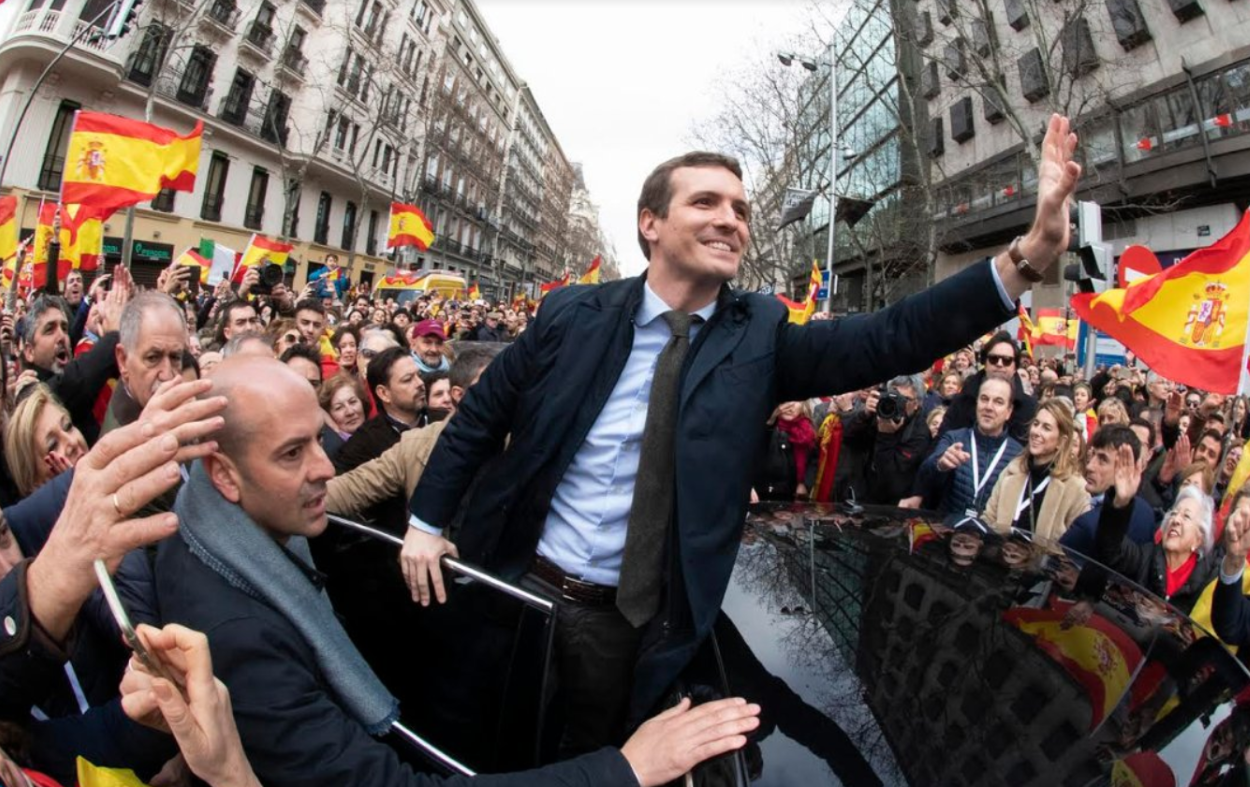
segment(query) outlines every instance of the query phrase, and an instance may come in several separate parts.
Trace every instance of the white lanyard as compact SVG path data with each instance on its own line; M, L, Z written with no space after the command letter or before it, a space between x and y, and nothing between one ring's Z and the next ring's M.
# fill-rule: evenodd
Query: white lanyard
M980 476L977 454L977 443L975 430L972 434L971 460L974 486L974 505L982 490L993 475L996 467L1003 455L1006 447L1007 439L1004 439L993 459L986 471L985 479Z
M1036 488L1032 489L1032 495L1029 494L1030 485L1030 478L1026 475L1025 482L1022 488L1012 521L1015 522L1027 506L1032 504L1032 499L1045 490L1049 483L1050 479L1049 474ZM1029 502L1026 504L1026 495Z
M68 679L81 713L86 714L90 708L89 704L71 662L66 661L64 665L64 670ZM45 712L37 706L32 706L31 711L32 717L38 721L47 721L50 719Z

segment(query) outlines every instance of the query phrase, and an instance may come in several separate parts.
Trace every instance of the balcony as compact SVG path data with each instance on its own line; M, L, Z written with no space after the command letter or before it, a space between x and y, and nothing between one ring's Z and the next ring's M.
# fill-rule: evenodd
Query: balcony
M317 19L320 19L324 11L326 3L325 0L300 0L298 6L298 10L308 13Z
M260 58L267 60L273 57L273 45L275 36L271 28L254 20L248 27L246 34L242 40L243 46L240 51L245 52L249 51Z
M201 216L204 220L211 221L220 221L224 204L224 195L218 194L216 195L205 195L202 210Z
M200 19L201 26L208 32L217 34L221 37L226 38L233 36L239 19L239 12L235 4L227 0L215 0L207 9Z
M302 83L310 61L298 49L289 48L284 51L279 63L279 73Z
M183 85L183 71L171 71L167 70L157 77L156 92L207 114L212 95L212 88L206 84L200 85Z
M48 8L38 8L23 12L14 26L11 37L6 41L0 42L0 46L4 46L19 39L25 35L40 38L50 38L62 45L79 36L73 51L83 50L103 55L107 55L115 42L101 35L102 27L96 27L90 30L91 26L88 20L75 19L72 15Z

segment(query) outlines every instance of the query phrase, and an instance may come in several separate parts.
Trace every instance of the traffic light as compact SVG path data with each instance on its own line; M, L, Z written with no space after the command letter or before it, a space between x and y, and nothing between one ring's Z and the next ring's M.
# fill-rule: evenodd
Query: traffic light
M1109 246L1103 243L1101 209L1096 202L1083 201L1073 203L1070 207L1070 220L1071 226L1068 250L1078 255L1078 262L1065 265L1064 280L1075 282L1082 293L1100 292L1106 289L1111 260L1111 251Z
M137 11L143 0L119 0L117 9L106 28L105 37L111 39L120 38L126 34L137 19Z

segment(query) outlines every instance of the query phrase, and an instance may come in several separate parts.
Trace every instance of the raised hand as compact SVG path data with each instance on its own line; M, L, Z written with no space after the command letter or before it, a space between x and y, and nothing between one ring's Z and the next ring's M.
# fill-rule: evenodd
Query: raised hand
M1116 452L1114 475L1114 485L1115 493L1114 504L1116 508L1124 508L1130 505L1140 486L1142 475L1141 465L1133 455L1131 447L1127 445L1121 445Z
M938 460L937 465L938 469L944 472L948 472L957 468L971 459L971 454L963 450L963 444L960 442L956 442L949 447Z
M1250 549L1250 499L1243 498L1240 505L1230 513L1229 519L1225 526L1224 535L1225 556L1223 566L1223 573L1230 576L1238 574L1246 564L1246 557Z

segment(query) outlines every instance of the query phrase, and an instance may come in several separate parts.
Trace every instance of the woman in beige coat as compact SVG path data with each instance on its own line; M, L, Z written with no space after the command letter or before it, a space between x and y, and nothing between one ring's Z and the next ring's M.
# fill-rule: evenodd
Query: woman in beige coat
M1085 481L1071 447L1075 438L1075 423L1071 408L1062 400L1050 399L1040 404L1030 428L1028 444L1023 452L1007 466L996 481L984 513L984 519L998 532L1007 533L1014 527L1042 540L1057 541L1076 518L1090 508L1090 497L1085 488Z

